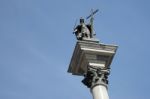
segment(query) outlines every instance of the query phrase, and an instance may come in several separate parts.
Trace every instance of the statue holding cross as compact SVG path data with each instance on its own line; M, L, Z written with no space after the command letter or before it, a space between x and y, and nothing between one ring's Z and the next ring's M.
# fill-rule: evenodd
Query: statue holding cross
M90 23L89 24L85 24L84 19L82 18L80 18L80 24L74 28L74 32L72 33L75 33L77 40L85 40L94 38L95 34L93 28L93 19L94 21L93 15L98 12L98 9L94 11L92 9L92 13L85 19L89 19L90 17Z

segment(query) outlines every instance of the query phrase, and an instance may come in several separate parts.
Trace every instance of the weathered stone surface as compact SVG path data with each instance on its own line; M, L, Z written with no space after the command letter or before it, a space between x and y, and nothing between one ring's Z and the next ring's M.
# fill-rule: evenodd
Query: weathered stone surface
M117 49L117 46L115 45L108 45L102 44L97 41L78 41L76 44L75 49L73 53L73 54L68 70L68 72L73 74L74 75L81 75L81 76L85 74L87 72L87 68L88 66L92 66L94 67L103 69L110 68L110 65Z

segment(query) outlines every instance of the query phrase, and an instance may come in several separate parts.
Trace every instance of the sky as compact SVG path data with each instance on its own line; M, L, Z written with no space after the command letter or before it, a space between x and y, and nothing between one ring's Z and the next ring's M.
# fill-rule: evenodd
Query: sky
M81 83L82 77L72 75L67 72L74 48L77 41L74 35L72 34L75 21L80 19L80 17L86 18L90 13L91 9L99 9L99 11L94 18L94 28L96 32L96 36L100 41L101 43L110 44L114 44L119 46L116 54L111 65L111 73L109 77L109 84L108 91L110 99L150 99L150 81L149 72L150 68L149 64L150 48L149 44L150 40L150 0L0 0L0 99L93 99L89 89ZM88 20L86 20L87 24Z

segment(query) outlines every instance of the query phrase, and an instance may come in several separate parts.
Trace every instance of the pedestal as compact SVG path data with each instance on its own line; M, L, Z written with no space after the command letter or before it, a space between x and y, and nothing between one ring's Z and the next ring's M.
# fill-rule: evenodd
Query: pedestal
M103 69L109 69L110 67L110 65L115 54L117 49L117 46L115 45L108 45L100 43L97 41L91 41L85 40L87 41L79 41L77 42L72 56L68 70L68 72L74 74L72 75L77 75L82 76L87 72L87 68L90 66Z

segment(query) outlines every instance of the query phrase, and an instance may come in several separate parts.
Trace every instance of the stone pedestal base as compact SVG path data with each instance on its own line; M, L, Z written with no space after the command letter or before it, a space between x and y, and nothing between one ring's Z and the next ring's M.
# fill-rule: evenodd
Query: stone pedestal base
M108 45L100 43L99 42L95 40L95 41L93 40L89 41L91 40L88 40L84 41L78 41L76 44L72 58L68 69L68 72L73 74L74 75L78 75L83 76L85 72L86 74L87 72L87 68L90 66L103 69L109 69L110 67L110 65L117 49L117 46L115 45Z

